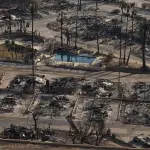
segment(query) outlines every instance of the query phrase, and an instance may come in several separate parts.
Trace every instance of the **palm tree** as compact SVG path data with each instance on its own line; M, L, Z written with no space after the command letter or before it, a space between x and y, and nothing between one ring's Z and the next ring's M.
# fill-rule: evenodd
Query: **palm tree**
M67 19L66 14L66 12L65 14L62 10L58 15L57 19L55 20L60 22L60 38L61 42L60 40L61 46L63 46L63 25L65 20ZM62 4L61 3L61 5L62 5Z
M35 93L34 94L35 90L34 92L35 89L35 85L34 72L34 51L33 47L34 39L34 17L37 10L37 3L35 1L31 1L30 8L30 10L32 18L32 48L31 46L32 50L32 68L33 82L33 96Z

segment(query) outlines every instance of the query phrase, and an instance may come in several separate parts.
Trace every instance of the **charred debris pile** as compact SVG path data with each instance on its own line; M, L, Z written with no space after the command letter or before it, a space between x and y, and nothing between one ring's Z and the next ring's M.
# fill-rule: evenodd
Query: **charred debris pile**
M128 87L124 94L124 99L126 99L127 100L123 102L121 112L121 119L123 123L133 124L140 125L150 125L150 114L149 116L150 110L149 112L150 104L150 94L149 96L150 85L148 83L142 82L138 82Z
M2 130L1 136L2 138L15 139L31 140L36 140L36 134L34 130L35 129L24 127L26 126L18 126L11 124L10 127L6 128L4 128L3 132ZM64 143L65 141L63 140L59 137L58 137L57 133L53 132L55 131L50 130L47 128L48 129L43 129L39 128L38 131L38 140L45 141L55 142Z
M10 91L24 93L32 93L33 89L33 76L31 75L26 75L28 76L23 75L19 75L15 77L14 80L11 81L8 88L9 90ZM46 81L45 76L42 76L37 74L37 75L34 76L34 80L35 88L38 89L42 88L46 83Z
M106 96L111 97L116 89L116 84L108 80L102 79L90 82L88 81L84 78L78 78L68 77L60 78L56 78L50 81L51 80L46 79L44 75L43 76L39 75L35 75L34 80L35 80L34 85L35 83L35 88L38 93L48 94L63 95L73 95L77 92L79 95L86 96L101 97ZM10 83L8 87L8 90L11 91L18 93L20 92L21 93L31 94L33 89L33 79L32 75L28 75L26 76L18 75L20 76L16 76Z

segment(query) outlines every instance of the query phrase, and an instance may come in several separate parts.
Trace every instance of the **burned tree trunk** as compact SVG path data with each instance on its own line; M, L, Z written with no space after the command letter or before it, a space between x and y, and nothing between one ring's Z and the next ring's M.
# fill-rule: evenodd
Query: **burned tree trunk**
M145 48L147 36L147 29L148 29L146 21L144 22L143 31L143 41L142 50L142 54L143 68L142 66L143 70L144 71L148 70L146 68L145 55Z
M61 46L63 46L63 12L61 12Z
M127 63L126 64L128 65L131 54L133 41L134 39L134 34L133 36L134 28L134 18L136 14L136 13L133 9L132 14L132 27L131 36L130 49L129 54L127 59Z
M98 133L97 131L96 133L96 139L95 146L98 146L103 138L103 135Z
M9 33L11 33L11 20L10 7L10 0L8 0L8 6L9 12L8 10L9 16Z
M127 11L126 18L127 16L126 25L126 33L125 42L124 55L124 65L126 61L126 52L128 39L128 29L129 15L129 9L127 9Z
M97 21L97 14L98 4L98 0L96 0L96 8L95 12L96 26L96 35L97 47L97 51L99 55L99 50L100 52L99 47L99 29Z
M78 8L77 6L76 17L76 30L75 43L75 49L77 49L77 44L78 32Z
M23 0L21 0L21 14L20 27L20 31L22 34L23 22Z
M34 122L34 129L36 133L36 137L38 141L38 132L37 121L39 118L34 112L32 115Z

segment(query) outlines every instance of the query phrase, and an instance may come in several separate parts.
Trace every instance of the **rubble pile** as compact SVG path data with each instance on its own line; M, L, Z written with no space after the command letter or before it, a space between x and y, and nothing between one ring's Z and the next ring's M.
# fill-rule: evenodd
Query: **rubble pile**
M49 116L51 112L51 116L54 112L56 116L56 112L58 117L60 114L61 116L61 114L65 109L66 111L67 105L68 104L70 103L68 98L65 96L59 96L61 95L57 96L47 95L42 95L41 97L40 95L40 100L39 105L41 109L42 110L43 110L45 116Z
M47 24L47 28L51 29L57 32L59 31L61 27L60 24L61 23L56 22L52 22Z
M73 4L68 2L64 2L66 3L63 3L63 5L57 4L55 4L48 8L52 11L57 12L59 12L61 10L68 10L73 8L76 6Z
M70 37L75 37L76 35L76 20L78 19L77 27L78 31L78 38L80 38L84 40L95 40L97 35L97 31L99 31L99 37L112 39L116 39L116 35L117 37L120 30L120 29L118 25L119 24L119 20L115 18L113 19L108 19L105 17L98 16L97 18L97 22L96 24L96 20L95 16L91 15L86 15L82 16L78 16L78 18L75 16L68 17L67 19L65 18L64 17L63 24L63 32L67 37L68 32L72 36ZM56 31L59 31L60 29L60 19L56 19L58 20L55 22L49 23L47 24L48 28L52 29ZM66 30L69 31L67 32L66 32Z
M82 120L89 119L94 121L106 118L110 115L112 110L111 107L111 100L109 99L105 99L90 97L91 98L87 97L81 97L81 98L79 97L77 108L73 111L74 114L73 115L75 118L76 119Z
M20 126L16 126L12 124L11 124L9 128L5 128L1 134L1 135L3 138L16 139L25 139L23 140L34 139L35 138L34 131L31 129L29 129L25 127Z
M11 123L10 127L6 128L2 131L1 135L3 138L14 139L32 140L34 140L36 138L36 134L34 130L34 129L29 128L22 126L16 126L12 124ZM50 131L49 129L38 129L38 134L39 134L38 136L41 141L46 141L57 142L61 142L63 141L59 138L57 136L54 131Z
M5 111L5 113L8 112L6 113L13 112L14 111L14 107L17 105L21 104L21 100L19 96L15 95L8 95L1 100L0 101L0 112L4 113Z
M32 88L33 83L33 79L32 75L26 75L28 76L23 75L19 75L15 77L14 80L12 80L8 87L10 91L16 92L19 93L19 92L22 93L22 92L27 93L31 93L33 89ZM46 81L45 76L37 75L36 74L34 78L35 80L35 88L38 89L43 87L44 85L45 87Z
M63 33L66 37L70 34L70 38L75 38L76 34L76 20L78 19L77 27L78 33L78 38L80 38L83 40L89 41L91 40L95 40L97 36L97 31L99 31L98 34L100 38L101 36L104 40L101 41L101 44L105 44L104 43L106 39L110 40L114 40L117 38L118 34L120 31L120 27L118 26L119 22L119 20L115 18L113 19L108 19L105 17L98 16L97 19L97 24L96 21L95 16L91 15L88 15L84 16L77 16L79 17L75 16L68 17L64 16L63 21ZM57 32L61 30L60 20L59 16L56 20L56 22L51 22L47 24L47 27L52 30L57 31Z
M107 97L105 96L111 97L115 88L113 83L107 80L97 80L96 82L92 83L84 83L86 84L82 85L81 90L82 92L79 94L86 96L101 97Z
M86 40L94 39L94 34L96 37L96 32L95 28L96 30L95 25L96 27L95 21L95 17L91 15L87 15L89 16L78 16L78 25L77 23L78 29L78 36L83 39L88 39ZM68 18L64 24L64 27L67 27L69 31L70 34L71 32L72 37L75 37L76 31L76 16L70 16L72 17ZM98 22L101 22L103 18L101 17L99 17L97 18ZM100 27L100 24L99 25Z
M3 78L5 74L6 73L0 73L0 85L2 82Z
M145 103L139 103L127 104L123 103L121 113L121 119L123 123L131 124L142 125L150 125L150 105Z
M143 101L141 100L147 101L148 100L149 101L150 100L149 95L150 85L145 84L147 83L141 82L136 83L133 87L132 87L137 95L137 99Z
M54 80L56 81L51 82L49 86L49 93L54 94L73 94L76 90L78 86L79 88L80 83L78 82L82 80L81 79L70 77L65 77L63 78L58 78Z
M85 111L89 110L87 111L95 110L93 109L98 108L104 111L101 112L106 113L105 111L108 110L109 106L110 105L108 105L110 101L108 100L107 99L104 104L104 101L96 100L92 99L94 100L87 101L87 102L84 106L83 110Z
M20 17L21 19L21 13L24 20L26 19L30 19L29 18L31 19L30 7L30 4L26 2L24 3L23 1L23 6L22 8L21 3L19 4L18 2L18 5L13 7L11 7L10 12L10 14L16 16L18 19L15 21L19 21ZM42 15L37 11L36 10L34 18L37 19L41 19L42 17ZM7 14L7 9L6 12Z
M49 2L51 1L44 1L46 2L43 1L44 8L43 6L41 9L43 13L43 10L49 12L50 11L55 12L56 12L56 13L61 11L59 10L66 10L64 11L72 9L75 7L75 4L70 2L66 0L57 0L53 1Z
M132 100L136 101L134 100L141 101L149 101L150 99L149 91L150 89L150 85L149 85L144 82L138 82L133 85L129 87L127 87L129 88L125 91L124 96L128 101L128 99Z
M105 23L100 23L96 25L94 22L93 24L92 24L89 26L87 28L82 37L83 40L96 40L97 34L97 30L99 31L98 33L99 37L105 38L110 40L114 40L119 32L120 28L119 30L119 27L109 24ZM105 44L105 40L103 40L99 43L104 44Z

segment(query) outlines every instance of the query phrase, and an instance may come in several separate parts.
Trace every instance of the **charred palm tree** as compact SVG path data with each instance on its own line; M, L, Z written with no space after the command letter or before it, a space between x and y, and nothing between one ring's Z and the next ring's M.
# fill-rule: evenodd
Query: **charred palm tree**
M143 66L142 67L143 71L146 71L147 70L145 58L145 49L147 37L148 27L148 26L146 19L141 27L141 30L143 35L143 39L142 50L142 58Z
M127 59L127 63L126 64L128 65L131 54L133 41L134 39L134 34L133 36L134 30L134 19L136 15L136 10L133 9L132 12L131 16L132 20L132 28L130 42L130 49L129 54Z
M16 47L15 41L12 41L11 44L11 52L13 57L13 53L15 53L16 57L17 60Z
M77 5L76 12L76 29L75 42L75 49L77 49L77 44L78 32L78 13L79 7Z
M58 14L58 16L56 20L59 22L60 22L60 42L62 47L64 44L63 44L63 24L64 24L64 22L67 17L66 17L66 14L61 10L61 12ZM62 4L61 4L62 5ZM62 6L61 7L62 7Z
M3 24L0 24L1 32L3 35Z
M119 35L120 39L120 52L119 61L119 65L120 67L120 62L122 58L122 27L123 19L124 9L126 9L126 2L122 0L120 3L121 13L121 19L120 23L121 21L120 28L120 35L119 33L120 37Z
M126 33L125 42L124 53L124 57L123 61L124 59L124 63L125 65L126 57L126 52L128 39L128 27L129 19L130 13L129 15L130 8L130 4L126 3L126 14L125 15L127 20L126 21Z
M67 29L65 34L67 41L66 45L67 43L67 47L70 46L70 34L68 28Z
M123 19L124 9L126 9L126 2L122 0L120 3L121 13L122 11L121 16L121 22L123 22Z
M63 12L61 12L61 46L63 46Z

